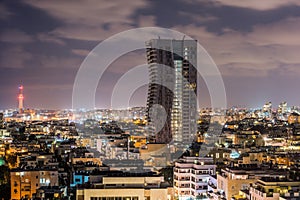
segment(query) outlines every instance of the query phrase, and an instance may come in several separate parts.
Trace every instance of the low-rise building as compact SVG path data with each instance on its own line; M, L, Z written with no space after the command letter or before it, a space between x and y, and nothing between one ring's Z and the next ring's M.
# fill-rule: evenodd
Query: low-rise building
M251 200L279 200L281 196L282 197L286 199L292 198L293 199L300 199L300 181L289 180L289 179L277 177L264 177L259 180L250 188L250 192Z
M87 184L82 188L78 188L76 192L76 200L101 200L105 199L121 200L173 200L173 189L169 185L164 182L164 178L160 176L143 176L143 173L138 176L126 176L128 177L116 176L112 177L110 176L102 178L102 182L89 185Z
M12 169L10 173L11 191L11 199L14 200L19 200L23 198L32 198L34 194L36 194L38 188L39 188L43 186L58 186L58 170L56 169L44 168L35 168L25 169L15 168L17 169Z
M262 177L266 177L266 176L283 174L286 172L282 171L277 171L274 169L268 169L270 168L265 169L255 164L241 164L237 166L228 167L224 169L221 170L221 173L217 174L217 187L219 192L220 190L220 193L225 193L225 197L229 200L236 195L238 195L240 190L242 190L249 189L250 185L255 183L256 181Z

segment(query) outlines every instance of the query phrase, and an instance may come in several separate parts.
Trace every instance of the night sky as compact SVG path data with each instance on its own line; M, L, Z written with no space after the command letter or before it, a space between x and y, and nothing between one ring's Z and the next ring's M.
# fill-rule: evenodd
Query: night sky
M5 0L0 2L0 41L1 45L0 58L0 109L17 108L17 99L18 85L24 84L25 108L50 108L55 109L72 107L72 89L77 71L86 56L97 44L116 33L134 28L153 26L173 29L184 33L196 39L204 47L214 60L222 74L226 89L228 105L255 107L261 106L267 101L272 101L275 107L282 101L287 101L289 105L300 105L300 0L166 0L115 0L77 0L73 1L55 0L26 0L22 1L12 0ZM96 101L97 107L102 108L110 107L110 97L113 86L124 73L135 66L146 63L146 57L143 51L130 53L118 59L109 67L99 83L96 95ZM147 86L142 86L130 100L131 106L146 106ZM209 95L204 82L200 79L199 90L201 107L210 107Z

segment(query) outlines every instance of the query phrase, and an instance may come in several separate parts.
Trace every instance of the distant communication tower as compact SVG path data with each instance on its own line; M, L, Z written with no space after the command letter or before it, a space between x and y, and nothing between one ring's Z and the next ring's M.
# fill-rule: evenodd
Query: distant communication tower
M23 85L20 85L19 88L18 101L18 105L19 113L22 113L24 109L24 105L23 104L24 100L23 91Z

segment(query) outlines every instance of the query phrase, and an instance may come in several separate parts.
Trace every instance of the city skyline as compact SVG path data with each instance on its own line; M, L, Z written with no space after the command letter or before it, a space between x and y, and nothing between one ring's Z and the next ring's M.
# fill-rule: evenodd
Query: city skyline
M300 8L298 1L269 1L263 3L259 1L197 1L193 2L187 1L133 1L129 3L122 3L106 2L102 4L92 0L87 4L80 2L58 2L52 3L29 0L27 1L4 1L0 4L1 14L1 27L0 84L0 109L11 108L17 108L17 87L21 84L25 86L24 93L24 108L54 108L59 109L72 107L72 88L77 71L87 54L99 43L112 35L122 31L138 27L155 26L168 28L180 31L196 39L208 52L216 63L223 77L226 89L228 105L244 105L248 107L258 107L269 101L276 105L283 101L287 101L291 105L299 106L300 95L298 91L299 79L299 60L297 54L299 50L299 38ZM111 65L99 83L96 98L96 106L100 108L109 108L110 101L106 96L111 96L112 87L125 72L137 65L145 63L145 50L130 53L122 57ZM146 106L147 86L143 86L132 98L131 105ZM199 84L198 94L201 90L200 107L209 107L209 96L205 84ZM115 12L106 12L112 7Z
M300 56L300 0L295 0L117 0L113 1L107 0L25 0L21 1L1 0L0 6L0 199L13 200L201 200L300 200Z

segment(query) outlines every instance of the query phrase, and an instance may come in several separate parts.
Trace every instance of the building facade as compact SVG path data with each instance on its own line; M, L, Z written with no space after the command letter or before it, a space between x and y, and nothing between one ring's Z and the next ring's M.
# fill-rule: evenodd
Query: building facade
M197 60L197 42L193 40L152 39L146 43L147 49L147 58L149 66L149 75L150 81L148 90L147 109L147 119L150 130L150 135L153 135L155 139L155 143L169 143L173 140L175 144L179 145L188 146L194 138L196 133L197 99L197 72L196 68ZM157 104L160 108L156 108ZM164 108L164 112L160 110ZM165 113L165 118L162 117Z
M10 172L11 184L11 199L14 200L19 200L23 198L32 198L34 194L38 193L37 192L37 189L43 186L58 186L58 171L56 170L44 169L35 170L35 169L30 170L14 169Z
M243 190L249 188L250 184L254 183L257 179L255 176L248 173L244 170L240 169L235 170L228 168L224 169L222 169L220 174L217 175L217 188L226 199L230 200L233 196L238 195L240 190Z
M163 184L163 177L156 176L158 177L103 177L102 183L95 184L88 188L81 188L77 189L76 200L173 200L173 189Z
M250 194L251 200L270 200L289 199L300 199L300 181L290 180L286 179L282 179L274 177L264 177L257 181L254 185L250 187Z
M213 164L212 158L187 157L185 157L175 162L174 173L174 183L175 197L178 197L178 199L194 199L197 197L208 197L208 193L209 189L212 190L217 186L211 186L216 182L214 177L216 173L216 165Z

